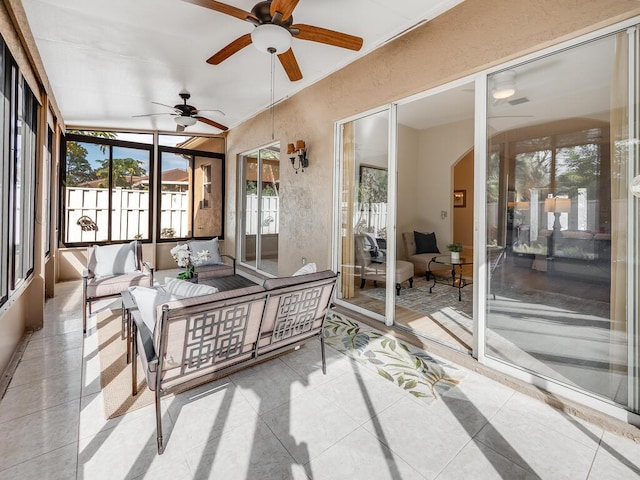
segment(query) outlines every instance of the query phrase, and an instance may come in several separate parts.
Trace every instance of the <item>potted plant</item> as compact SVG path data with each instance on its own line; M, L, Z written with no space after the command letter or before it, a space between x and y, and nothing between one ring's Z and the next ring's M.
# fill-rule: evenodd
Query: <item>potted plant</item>
M458 262L460 259L460 253L463 249L463 245L460 243L452 243L447 245L447 249L451 252L451 260L454 262Z

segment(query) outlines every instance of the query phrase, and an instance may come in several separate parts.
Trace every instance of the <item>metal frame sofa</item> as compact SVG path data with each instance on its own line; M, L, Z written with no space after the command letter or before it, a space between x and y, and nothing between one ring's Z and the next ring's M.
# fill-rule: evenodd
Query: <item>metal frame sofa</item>
M324 342L322 331L325 319L332 302L337 276L333 271L328 270L311 274L266 280L263 285L255 285L233 290L221 291L212 294L169 301L156 307L156 321L154 331L149 330L137 308L132 309L132 394L137 396L137 378L136 355L140 354L143 369L149 389L155 392L155 400L158 454L162 454L164 450L160 403L162 396L179 391L183 391L217 379L291 349L314 337L320 337L323 374L326 373Z

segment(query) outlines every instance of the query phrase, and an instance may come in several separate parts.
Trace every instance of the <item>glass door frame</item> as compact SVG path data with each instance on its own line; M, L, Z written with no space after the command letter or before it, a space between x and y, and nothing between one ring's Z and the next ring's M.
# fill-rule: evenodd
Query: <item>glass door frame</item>
M486 252L486 235L487 223L486 208L479 208L475 214L474 241L478 246L474 254L474 275L479 281L474 283L474 326L478 326L474 334L474 356L481 363L493 369L555 394L582 404L626 422L640 424L640 416L620 406L613 404L583 390L564 384L538 373L530 372L486 354L486 297L487 291ZM475 126L476 130L475 181L475 205L486 205L486 171L488 159L487 122L488 101L487 88L487 77L493 73L545 57L584 44L602 37L626 30L631 33L629 37L629 106L629 133L638 139L639 124L637 91L632 88L640 79L637 45L639 34L640 16L616 24L493 67L482 72L477 81ZM628 296L627 314L628 356L628 408L638 411L639 393L639 324L637 320L639 312L638 288L640 283L638 265L630 262L627 270ZM628 232L628 259L638 258L640 234L638 230L639 200L629 195L628 224L636 227ZM639 146L637 142L629 145L629 179L638 174Z
M338 121L334 125L334 195L332 264L335 271L341 272L342 247L341 234L341 197L343 178L342 172L343 156L343 130L345 125L363 118L384 112L388 112L388 150L387 221L386 225L387 237L386 250L387 254L386 271L386 278L393 278L391 271L395 273L396 257L396 233L397 162L396 147L397 143L396 106L392 104L387 104ZM368 316L389 326L393 325L395 301L395 288L393 282L385 282L385 316L375 313L336 297L335 303L361 314Z
M255 266L243 260L243 249L247 249L245 240L246 232L246 205L245 201L246 169L245 159L252 154L256 154L258 159L256 171L256 183L259 187L262 182L262 170L260 166L261 161L260 152L274 146L278 146L281 156L281 142L277 140L246 151L239 154L237 168L238 173L237 178L237 199L238 203L236 211L241 213L238 217L236 232L236 257L239 264L247 268L267 277L275 277L277 276L260 268L260 262L262 249L260 225L258 225L256 236L255 253L256 257L255 262ZM257 188L258 196L258 218L262 217L262 193L261 188Z

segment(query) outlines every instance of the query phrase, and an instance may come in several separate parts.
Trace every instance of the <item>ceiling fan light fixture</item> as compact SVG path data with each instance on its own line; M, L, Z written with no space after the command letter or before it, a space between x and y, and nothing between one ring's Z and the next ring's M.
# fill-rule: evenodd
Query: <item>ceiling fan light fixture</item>
M292 37L290 32L286 29L277 25L271 24L264 24L256 27L251 33L252 44L260 51L266 53L273 53L280 54L288 51L291 46Z
M178 116L174 117L175 122L179 125L186 127L192 126L196 124L197 120L193 117L180 115L181 116Z
M505 99L514 95L516 91L516 72L512 70L502 72L498 73L493 76L493 82L492 95L494 99Z

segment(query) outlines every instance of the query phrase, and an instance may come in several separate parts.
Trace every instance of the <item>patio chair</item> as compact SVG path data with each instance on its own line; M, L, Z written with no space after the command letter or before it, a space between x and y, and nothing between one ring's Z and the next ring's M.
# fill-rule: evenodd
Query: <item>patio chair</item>
M91 315L91 302L98 299L117 296L124 290L132 286L153 286L154 280L154 266L148 262L143 262L142 255L142 244L136 240L131 243L88 247L87 252L87 267L83 272L83 332L86 333L87 306ZM123 338L124 336L124 315L123 317Z

